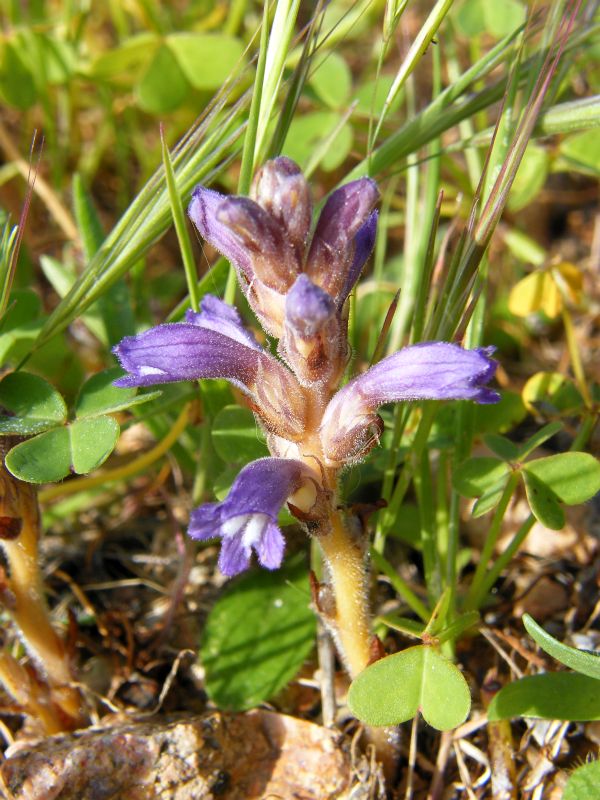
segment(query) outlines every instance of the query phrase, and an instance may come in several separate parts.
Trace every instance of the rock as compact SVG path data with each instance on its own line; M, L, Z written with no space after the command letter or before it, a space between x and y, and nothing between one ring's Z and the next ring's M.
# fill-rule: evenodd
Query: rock
M170 800L253 800L279 797L303 800L327 800L340 797L349 784L350 770L349 756L339 746L340 734L308 722L268 711L256 710L245 714L207 713L200 716L120 722L109 727L93 728L71 734L49 737L34 745L17 744L10 749L0 771L8 800Z

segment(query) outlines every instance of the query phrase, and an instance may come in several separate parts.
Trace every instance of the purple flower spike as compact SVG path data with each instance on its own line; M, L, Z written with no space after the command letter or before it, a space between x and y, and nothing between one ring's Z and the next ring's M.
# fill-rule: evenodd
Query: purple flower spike
M375 411L381 404L415 400L446 400L467 399L482 403L498 402L499 394L485 386L495 374L497 363L491 358L494 348L464 349L457 345L443 342L431 342L406 348L384 359L342 388L331 400L324 414L321 429L321 439L326 456L333 464L362 456L376 444L380 422Z
M278 513L290 495L299 489L304 481L311 480L311 472L303 462L291 459L263 458L244 467L235 480L226 499L220 503L208 503L192 511L188 533L192 539L204 540L219 536L223 539L218 565L224 575L233 576L249 567L252 548L256 552L260 564L270 570L281 566L285 544L282 533L277 523Z
M368 178L363 178L342 186L330 195L320 215L309 252L305 272L338 302L346 296L357 278L371 250L377 218L372 216L373 209L379 199L379 192L374 181Z

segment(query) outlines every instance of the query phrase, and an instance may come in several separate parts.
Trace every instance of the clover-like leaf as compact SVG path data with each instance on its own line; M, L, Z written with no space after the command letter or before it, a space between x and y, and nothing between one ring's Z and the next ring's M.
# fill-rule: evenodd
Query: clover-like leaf
M98 416L74 421L68 425L53 428L33 437L11 449L6 457L5 463L10 472L17 478L32 483L46 483L59 481L72 473L83 474L90 472L102 464L113 450L119 435L119 425L112 417Z
M97 468L106 460L113 450L119 437L120 428L116 420L109 416L99 416L76 420L68 426L70 436L71 460L73 471L78 474L86 474Z
M97 416L101 414L114 413L154 399L162 393L158 391L136 396L137 389L117 387L113 385L115 380L123 375L124 371L118 367L113 367L102 371L89 378L80 390L75 406L76 417L80 419L86 417Z
M348 703L352 711L361 721L373 726L395 725L410 719L420 710L425 721L438 730L449 730L461 724L468 717L471 701L468 684L459 669L444 657L432 646L418 645L382 659L369 666L354 679L349 690Z
M234 463L245 464L253 460L264 457L269 454L262 432L258 429L254 416L249 410L236 406L228 405L217 414L211 427L212 441L217 454L227 463Z
M523 477L528 501L530 508L536 519L546 527L552 530L559 530L563 528L565 523L565 518L564 513L553 490L546 484L534 475L523 470Z
M523 469L528 475L533 475L548 486L562 502L568 505L576 505L591 499L600 489L600 463L595 457L588 453L578 452L567 452L531 461L524 465Z
M562 796L562 800L591 800L598 797L598 788L600 785L600 761L594 760L581 765L572 772L565 786Z
M7 434L27 435L49 429L66 420L67 414L66 405L61 395L50 383L39 376L24 372L14 372L5 376L0 383L0 405L15 416L0 416L0 433Z
M454 488L462 495L468 497L477 497L501 485L503 487L510 474L510 467L503 461L489 457L479 457L469 459L459 465L454 474L453 479Z

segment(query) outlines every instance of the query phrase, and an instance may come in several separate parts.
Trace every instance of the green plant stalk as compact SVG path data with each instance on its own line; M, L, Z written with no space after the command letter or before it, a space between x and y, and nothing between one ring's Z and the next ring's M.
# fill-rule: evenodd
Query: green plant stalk
M598 422L598 413L594 411L585 414L582 420L581 425L574 440L570 449L576 451L584 449L592 435Z
M450 533L448 499L449 495L448 478L448 453L442 449L439 454L436 475L436 507L435 522L437 558L439 562L442 589L449 589L447 580L448 574L449 539Z
M568 348L576 384L581 394L587 409L590 410L593 408L593 403L584 371L577 341L570 312L563 303L562 315L562 319L567 341Z
M186 224L181 198L177 186L169 149L166 143L162 126L160 127L161 138L162 156L167 188L175 227L183 263L190 301L190 306L194 312L198 312L200 307L199 302L198 279L196 265Z
M416 36L406 56L403 61L385 100L384 106L374 133L373 140L374 142L377 138L390 107L413 71L425 53L440 25L453 4L453 0L438 0Z
M485 594L484 587L487 581L487 577L491 572L487 572L488 566L492 558L499 535L504 516L520 479L520 473L516 471L510 475L496 509L487 535L482 550L479 562L464 605L466 611L475 610L479 608Z
M392 493L398 458L398 451L403 432L409 417L409 411L404 407L398 404L394 410L394 427L388 461L384 474L381 494L383 499L388 503ZM390 518L387 507L378 513L374 542L374 547L379 553L383 553L385 545L386 534ZM404 469L397 481L404 479L406 486L401 493L403 497L410 481L410 474L408 470Z
M436 603L442 591L442 586L435 534L435 518L436 506L428 450L424 449L419 456L418 463L413 472L415 489L418 500L421 531L421 539L425 582L430 603Z
M418 458L426 446L429 434L437 413L439 405L436 401L428 401L422 404L422 416L411 449L415 458ZM388 507L383 511L388 515L388 520L393 520L397 514L409 485L412 472L411 466L407 461L403 467L402 471L392 491Z
M426 624L430 617L430 611L404 580L387 560L375 547L371 547L370 554L372 562L377 569L388 577L392 586L404 601L419 618Z
M474 595L471 603L475 608L479 608L488 592L494 584L503 570L510 562L529 533L535 522L534 514L530 514L520 527L506 549L496 560L486 576L477 595Z
M294 32L295 24L301 0L278 0L266 50L264 76L264 82L261 89L260 105L257 116L257 128L255 146L253 157L254 163L259 164L264 158L264 149L266 145L268 128L275 106ZM268 10L268 0L265 0L265 6Z

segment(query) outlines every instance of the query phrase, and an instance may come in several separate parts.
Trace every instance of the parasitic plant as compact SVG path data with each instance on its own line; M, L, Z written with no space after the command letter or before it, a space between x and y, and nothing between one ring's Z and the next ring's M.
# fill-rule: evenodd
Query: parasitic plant
M128 375L116 382L121 386L143 386L204 378L225 378L240 389L266 434L271 456L244 466L223 503L206 503L192 512L189 534L193 539L221 538L220 570L230 577L248 568L253 550L262 566L272 570L282 563L285 541L276 520L284 503L320 545L326 566L326 581L316 592L317 609L331 631L350 676L354 677L369 664L373 652L367 586L367 538L344 507L339 494L339 475L347 466L363 458L378 442L383 427L377 408L391 402L468 399L481 403L495 402L499 396L487 386L496 371L491 348L466 349L449 342L419 343L386 357L340 389L350 356L347 300L373 248L377 223L378 186L369 178L361 178L339 188L329 196L312 231L312 203L308 184L298 166L286 157L268 161L256 175L249 197L223 195L200 185L194 191L188 214L202 236L234 265L244 295L267 334L278 340L277 359L245 328L236 309L213 296L205 296L199 313L188 311L185 322L161 325L123 340L114 350Z

